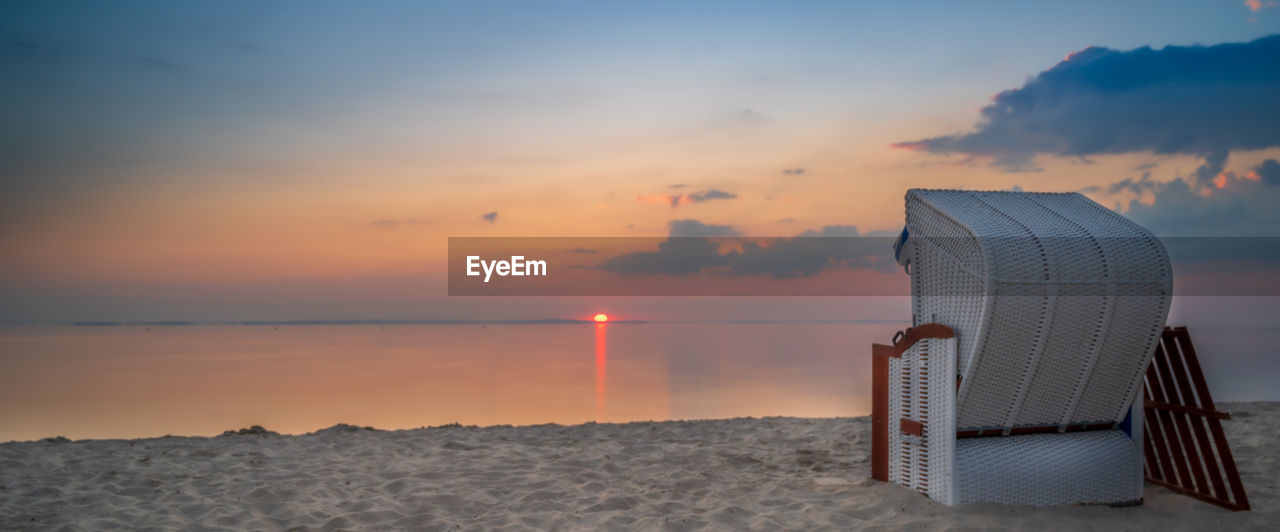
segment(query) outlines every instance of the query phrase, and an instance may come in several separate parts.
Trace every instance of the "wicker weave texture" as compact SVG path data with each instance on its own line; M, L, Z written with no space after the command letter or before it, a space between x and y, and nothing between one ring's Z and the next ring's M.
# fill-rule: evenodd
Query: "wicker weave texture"
M954 411L955 339L924 339L905 351L901 357L890 359L889 414L890 422L889 479L896 484L919 491L944 504L955 504L955 487L952 464L955 454L955 434ZM902 434L896 425L901 418L924 424L923 434L919 436Z
M1064 434L1044 434L998 437L969 438L957 440L955 451L955 476L958 504L989 503L1035 505L1109 504L1135 502L1142 498L1142 481L1135 472L1141 471L1140 458L1134 441L1121 431L1090 431Z
M1127 414L1167 316L1172 288L1171 266L1162 244L1144 228L1074 192L1059 194L912 189L906 196L907 227L913 244L910 249L914 318L916 323L940 323L956 329L958 342L957 374L962 377L956 403L957 427L967 429L1119 422Z

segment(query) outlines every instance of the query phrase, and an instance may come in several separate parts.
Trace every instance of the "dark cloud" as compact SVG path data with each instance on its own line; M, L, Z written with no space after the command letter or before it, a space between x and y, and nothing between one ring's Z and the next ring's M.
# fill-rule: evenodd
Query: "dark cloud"
M565 250L566 252L580 254L593 254L598 253L598 250L586 248L572 248Z
M789 168L782 171L783 174L792 175L799 175L805 173L805 168Z
M972 132L898 143L897 147L942 154L954 153L992 158L992 165L1012 171L1035 169L1034 158L1042 154L1077 157L1099 154L1150 152L1161 154L1189 154L1207 157L1206 173L1230 151L1259 149L1280 146L1280 54L1280 34L1249 42L1202 46L1170 46L1157 50L1146 47L1126 52L1093 46L1074 54L1026 82L1022 87L1001 92L981 112L981 119Z
M686 187L688 185L681 183L677 184L672 184L668 186L668 188L673 189L678 189Z
M1140 194L1156 188L1161 184L1152 180L1150 172L1143 172L1142 176L1138 179L1128 178L1110 185L1106 189L1109 194L1115 194L1119 192L1125 191ZM1100 187L1089 187L1092 189L1100 189Z
M777 220L777 223L789 223L794 222L797 220L795 218L791 218L789 217L790 218L785 218Z
M498 216L498 211L494 211L481 215L481 218L490 223L495 223Z
M850 237L859 236L859 232L856 226L825 226L819 230L807 230L798 235L800 237L827 237L831 236L844 237Z
M826 226L819 230L808 230L794 237L769 239L765 245L753 238L737 241L741 248L721 253L721 242L706 236L733 236L739 232L727 226L711 226L692 219L671 222L671 238L659 243L657 251L630 253L611 258L597 265L598 269L626 275L692 275L708 272L731 276L765 276L777 278L810 277L827 270L867 268L892 271L897 265L889 257L891 236L864 237L852 226ZM718 228L710 232L705 228Z
M1266 182L1262 172L1256 170L1244 176L1238 176L1233 172L1225 172L1212 186L1198 187L1190 182L1194 176L1165 182L1137 181L1141 186L1137 188L1127 180L1111 185L1108 190L1124 190L1149 193L1143 197L1131 200L1123 210L1124 215L1160 236L1280 236L1280 209L1275 208L1280 202L1280 181ZM1257 168L1273 168L1280 172L1280 163L1273 165L1265 162Z
M725 225L705 224L697 220L691 219L685 219L681 220L673 220L668 223L669 236L674 237L720 237L741 236L741 232L733 226L729 225Z
M1207 186L1223 172L1228 158L1228 152L1222 151L1208 154L1205 157L1204 163L1196 169L1193 175L1195 184L1202 186ZM1280 60L1279 56L1276 60Z
M1257 177L1264 185L1273 186L1280 186L1280 163L1273 159L1268 159L1253 170L1252 175Z
M686 196L687 200L697 203L718 199L735 199L738 197L736 194L716 189L707 190L691 193Z
M668 204L673 208L689 203L702 203L708 201L722 199L735 199L739 197L736 194L718 189L709 189L685 194L677 194L673 195L663 194L636 197L638 201ZM682 187L685 185L672 185L671 188L677 188Z
M711 239L698 237L673 237L659 243L657 251L629 253L610 258L597 265L598 269L624 275L650 275L654 274L691 275L700 273L703 269L721 267L727 264L727 258L718 252L720 245Z

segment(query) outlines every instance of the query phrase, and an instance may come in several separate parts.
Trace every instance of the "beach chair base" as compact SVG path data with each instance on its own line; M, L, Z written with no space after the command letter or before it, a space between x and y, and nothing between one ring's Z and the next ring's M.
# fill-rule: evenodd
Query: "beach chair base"
M893 346L873 345L872 477L907 487L948 505L986 503L1046 506L1093 504L1129 505L1140 504L1142 496L1141 422L1124 426L1108 424L1067 427L1027 427L1025 433L957 429L953 398L956 392L955 335L950 328L935 323L908 329Z

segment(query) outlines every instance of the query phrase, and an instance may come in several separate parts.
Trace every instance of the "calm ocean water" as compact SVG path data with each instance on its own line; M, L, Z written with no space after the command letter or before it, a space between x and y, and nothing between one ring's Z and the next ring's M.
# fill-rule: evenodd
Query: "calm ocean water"
M62 434L73 439L212 434L256 424L284 433L304 433L342 422L391 429L458 423L485 425L718 418L742 416L861 416L869 412L869 343L886 341L905 324L733 323L647 324L605 324L185 326L0 327L0 441L34 439ZM1270 355L1280 335L1275 331L1192 330L1217 400L1280 399L1274 384L1276 363Z

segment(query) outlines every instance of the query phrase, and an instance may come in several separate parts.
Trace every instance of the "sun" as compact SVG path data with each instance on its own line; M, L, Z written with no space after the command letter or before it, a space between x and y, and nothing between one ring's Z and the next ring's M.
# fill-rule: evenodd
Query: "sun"
M598 323L602 323L606 322L610 319L606 314L602 313L597 313L599 314L594 315L593 320Z

